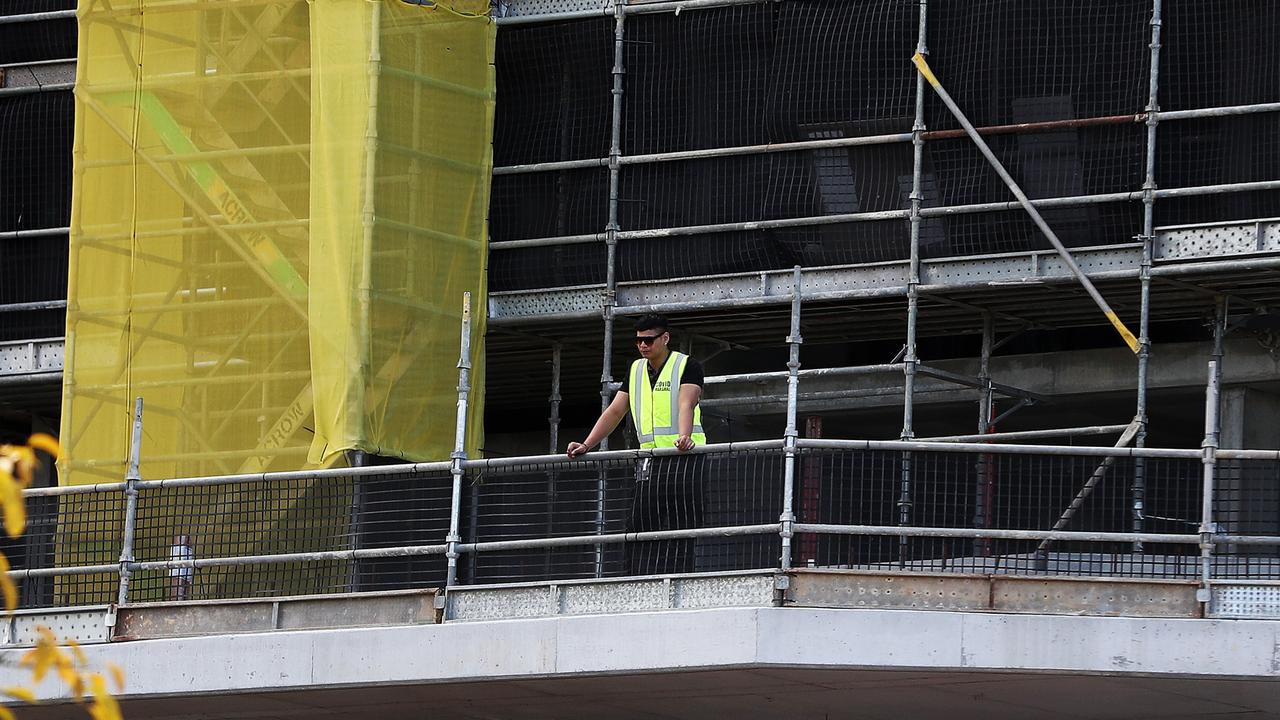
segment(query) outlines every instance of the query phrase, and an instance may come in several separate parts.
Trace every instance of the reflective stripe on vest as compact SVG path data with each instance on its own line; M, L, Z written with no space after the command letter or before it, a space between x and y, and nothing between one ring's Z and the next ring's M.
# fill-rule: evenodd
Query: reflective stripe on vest
M679 400L679 385L689 356L673 351L658 377L654 387L648 382L647 361L642 358L633 362L629 376L628 391L633 419L641 448L674 447L678 436ZM692 433L692 440L699 445L707 443L700 419L700 408L695 404Z

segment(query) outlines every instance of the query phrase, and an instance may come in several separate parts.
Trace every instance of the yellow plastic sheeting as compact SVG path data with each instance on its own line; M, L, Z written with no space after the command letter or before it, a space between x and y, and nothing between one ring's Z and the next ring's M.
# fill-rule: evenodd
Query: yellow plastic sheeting
M161 2L152 0L81 3L69 299L62 442L66 452L60 477L67 484L121 480L125 471L133 397L146 399L142 471L147 478L301 468L311 437L306 431L311 407L308 302L311 54L308 5L301 0L269 2Z
M479 2L454 10L381 0L82 0L78 12L80 30L68 319L60 479L65 485L120 481L126 472L133 397L145 398L141 475L150 478L272 471L342 463L345 449L413 459L445 459L453 448L460 310L464 290L477 299L469 450L478 448L482 421L485 224L491 163L494 27ZM164 559L175 535L187 535L197 557L334 549L325 544L300 546L289 519L323 516L313 484L303 483L284 493L226 485L152 498L140 510L138 559ZM57 553L62 564L114 563L122 521L121 507L85 498L60 505ZM201 585L210 596L289 591L302 585L259 587L243 572L208 570ZM103 578L60 579L56 590L66 601L105 601Z
M150 478L297 469L341 461L344 449L415 459L444 459L452 449L462 291L470 290L483 308L485 227L491 157L494 26L487 17L387 0L87 0L79 5L80 49L70 281L62 442L66 450L60 478L70 484L121 480L125 471L133 397L146 398L141 474ZM473 395L470 449L478 447L482 397ZM482 346L474 347L476 387L482 386ZM483 338L482 311L472 336Z
M311 249L312 282L328 292L311 294L312 331L311 344L316 418L310 461L322 464L349 447L412 460L446 459L453 448L462 293L471 291L480 310L473 314L473 419L468 446L473 453L479 445L483 400L484 268L494 90L493 56L496 27L486 18L395 2L317 2L312 5L313 74ZM488 4L474 3L470 10L484 12Z

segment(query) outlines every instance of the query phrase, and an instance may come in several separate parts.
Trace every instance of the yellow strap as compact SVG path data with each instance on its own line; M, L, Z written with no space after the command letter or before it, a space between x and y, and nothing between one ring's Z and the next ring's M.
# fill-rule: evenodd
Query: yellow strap
M917 52L912 58L913 62L924 77L932 86L936 88L940 86L940 82L934 74L921 53Z
M1106 317L1120 334L1131 350L1136 354L1139 352L1140 347L1137 339L1118 317L1115 312L1106 312Z

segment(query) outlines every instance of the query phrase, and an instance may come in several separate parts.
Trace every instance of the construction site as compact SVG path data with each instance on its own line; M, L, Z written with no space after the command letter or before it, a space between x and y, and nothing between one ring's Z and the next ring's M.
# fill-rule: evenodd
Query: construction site
M956 663L822 655L708 659L694 670L721 672L702 710L654 709L601 688L619 717L821 717L841 703L803 700L814 671L850 682L912 670L1158 678L1204 704L1176 717L1217 717L1226 680L1263 699L1280 670L1280 290L1280 5L1262 0L1013 1L863 0L457 0L447 3L378 0L10 0L0 11L0 444L50 432L63 447L27 490L28 532L2 544L22 592L4 647L28 645L37 621L126 661L135 645L409 623L535 642L501 623L602 616L601 632L630 638L625 613L833 612L894 611L1009 617L1144 619L1176 648L1199 632L1273 643L1271 660L1142 660L1080 644L1081 659L1007 657ZM397 680L398 664L296 688L373 709L376 687L401 682L453 717L576 717L558 683L580 673L619 683L683 668L638 652L635 664L504 671L480 664ZM689 452L639 447L631 418L586 456L566 457L628 381L637 317L669 318L672 346L706 369L699 411L707 442ZM195 691L143 663L138 718L187 717L147 698L276 696L249 673ZM865 717L1029 717L1024 699L952 704L938 698L866 712ZM730 695L769 670L784 709L734 709ZM438 690L525 678L496 711ZM1160 717L1135 685L1116 686L1116 717ZM646 487L670 503L656 526L634 521ZM1098 637L1141 644L1145 631L1098 625ZM1280 717L1275 701L1244 699L1231 710ZM648 473L666 461L681 469L670 491ZM680 559L637 571L637 551ZM267 717L250 701L217 717ZM1035 717L1103 717L1054 707ZM759 648L772 642L760 618L750 623Z

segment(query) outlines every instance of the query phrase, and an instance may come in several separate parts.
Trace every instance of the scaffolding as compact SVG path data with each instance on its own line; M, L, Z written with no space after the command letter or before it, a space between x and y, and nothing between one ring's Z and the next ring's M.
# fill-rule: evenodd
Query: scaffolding
M607 119L588 128L609 127L607 156L590 156L587 144L561 142L560 149L579 158L502 164L494 168L495 179L544 178L591 198L603 198L602 215L573 206L569 209L582 223L603 216L602 231L517 238L494 231L492 273L502 273L508 255L525 269L521 286L495 276L490 305L492 325L525 334L541 334L563 344L573 323L600 317L603 325L600 393L605 403L615 388L613 365L620 358L613 345L617 318L651 312L671 314L683 330L706 337L711 347L771 343L798 334L785 310L797 296L806 309L806 335L830 340L854 332L862 339L902 337L904 349L889 363L850 372L900 371L903 414L900 439L915 437L914 392L922 376L979 390L977 433L987 433L997 418L991 398L1002 394L1015 402L998 419L1044 399L997 382L988 375L991 354L1024 330L1106 324L1107 319L1063 284L1093 280L1105 296L1123 298L1117 310L1136 331L1130 343L1136 355L1135 432L1130 441L1142 448L1147 439L1147 390L1153 311L1157 319L1186 319L1212 313L1215 296L1232 295L1236 312L1252 311L1278 300L1268 281L1280 263L1261 229L1249 258L1224 247L1178 257L1176 246L1197 231L1213 236L1214 227L1157 230L1157 202L1255 193L1269 209L1280 194L1280 167L1264 166L1264 176L1225 182L1161 186L1157 132L1159 126L1199 128L1198 124L1248 118L1269 122L1280 115L1280 92L1270 69L1250 69L1239 95L1250 103L1193 105L1208 92L1184 79L1191 62L1204 62L1208 51L1190 47L1203 32L1184 23L1247 23L1240 15L1230 19L1225 8L1157 0L1119 4L1117 26L1107 41L1124 42L1143 73L1126 67L1124 77L1142 102L1130 112L1088 112L1109 107L1088 78L1060 81L1046 91L1031 86L1029 96L1075 87L1081 92L1077 107L1054 107L1054 99L1021 111L1028 121L999 122L1005 115L980 105L977 123L974 138L1020 143L996 147L996 155L1014 156L1032 199L1022 205L1017 201L947 203L957 193L940 186L939 153L959 154L958 144L971 142L935 98L922 73L907 81L899 67L861 108L842 108L850 119L839 133L818 139L723 145L712 134L655 141L675 149L624 151L624 138L653 138L627 125L676 111L675 101L624 110L624 101L637 86L646 102L655 101L649 85L672 78L671 62L661 62L662 52L677 53L672 38L712 40L718 28L745 37L770 21L776 34L790 6L801 21L842 25L827 30L847 41L847 24L861 22L862 41L875 32L894 34L893 46L906 51L900 58L865 57L867 63L910 66L910 50L928 58L944 81L962 66L965 80L974 77L973 60L951 42L937 58L930 53L929 37L940 34L938 23L964 21L954 13L923 3L880 2L842 10L805 3L764 4L726 0L675 3L563 3L556 13L517 2L504 4L499 22L506 32L545 32L544 39L554 41L556 28L542 23L567 21L583 35L603 34L604 17L612 24L611 102ZM870 172L853 153L909 145L909 174L897 179L904 192L881 209L855 208L861 190L848 178L854 204L825 203L823 213L783 217L761 216L755 208L735 208L750 219L653 226L654 218L629 215L639 226L620 223L620 206L651 201L652 195L626 197L624 187L648 191L646 171L664 166L689 167L709 161L764 160L773 157L811 157L819 187L824 183L821 166L836 152L858 171ZM765 261L750 272L684 272L680 259L661 270L661 257L686 241L687 254L716 253L721 237L737 238L738 247L747 247L752 237L773 231L830 229L850 247L864 241L857 228L892 236L891 223L905 224L908 240L880 263L860 265L807 259L796 273ZM1090 246L1068 238L1062 258L1038 249L1030 228L1027 250L1003 253L942 251L936 241L942 223L995 214L1044 213L1049 230L1060 221L1073 222L1072 212L1137 206L1138 222L1130 235L1102 237ZM1021 147L1035 140L1084 148L1092 140L1114 142L1112 137L1082 133L1140 132L1138 166L1120 174L1138 184L1105 192L1080 193L1057 179L1039 177ZM930 367L917 353L920 332L974 332L982 337L978 375L962 376ZM526 267L549 256L565 260L584 256L576 248L602 248L603 270L595 265L559 286L539 281ZM1088 60L1072 54L1082 37L1033 37L1029 42L1058 43L1057 56L1021 57L1033 79L1053 70L1086 77L1097 67L1065 68L1060 64ZM1165 57L1165 65L1185 75L1168 96L1175 109L1160 107L1162 51L1172 23L1181 56ZM1082 6L1058 13L1043 10L1046 33L1060 31L1087 9ZM620 247L657 259L640 271L631 263L629 282L621 282ZM729 70L692 68L674 71L716 78L748 76L747 64L732 58ZM571 369L558 348L553 394L564 394L559 372L583 372L588 358L579 354ZM584 173L607 172L607 196L581 192ZM577 125L587 127L591 113L606 107L597 103L564 110ZM1042 11L986 8L969 13L1004 23L1002 15L1035 14ZM981 89L956 88L960 106L978 106ZM911 125L899 132L875 132L877 118ZM502 152L502 122L499 118L499 156L529 158L520 148ZM738 39L714 50L746 57ZM1135 487L1135 526L1140 526L1141 478ZM712 129L729 125L710 116L693 120ZM906 39L907 16L918 8L913 37ZM493 335L495 363L508 345ZM712 96L731 91L709 81L704 84ZM495 188L495 226L501 218L500 190ZM812 100L800 94L783 102L802 105ZM710 385L733 384L735 378L709 378ZM1141 54L1131 31L1142 27ZM704 217L697 213L673 213L665 218ZM626 58L640 58L640 68L625 67ZM857 327L840 318L841 314L858 316ZM1074 278L1069 271L1078 262L1085 270ZM634 36L629 23L647 22ZM1169 137L1185 141L1185 133L1173 132ZM989 176L988 186L997 174L977 167ZM883 46L869 46L867 52L883 51ZM1253 143L1270 142L1255 134ZM1222 227L1222 236L1238 228ZM914 117L901 117L910 106ZM785 397L770 396L780 405Z
M499 117L498 156L495 178L491 363L494 372L512 372L502 356L515 346L526 363L528 336L542 335L551 358L550 445L558 444L564 373L587 375L593 360L579 348L570 360L565 351L581 321L601 319L600 393L603 408L620 385L614 380L616 322L626 316L662 312L716 353L736 347L786 344L790 371L707 377L708 410L728 411L741 404L785 410L781 567L790 567L795 503L816 503L816 480L797 477L801 402L851 403L878 392L901 395L901 442L917 439L916 392L923 378L977 391L977 417L972 431L955 427L945 441L1044 441L1050 438L1116 436L1116 448L1148 445L1151 322L1215 316L1218 349L1232 310L1240 317L1280 302L1274 279L1280 260L1274 221L1255 218L1279 215L1280 165L1262 160L1259 172L1184 172L1174 150L1160 150L1158 138L1180 144L1214 121L1254 133L1248 143L1270 148L1267 131L1280 111L1280 88L1272 71L1254 63L1237 85L1213 76L1210 80L1239 90L1211 93L1185 77L1212 52L1196 47L1206 29L1249 24L1220 5L1159 0L1122 3L1108 9L1106 41L1063 32L1088 9L965 8L959 15L922 0L839 8L804 2L768 4L739 0L651 3L562 3L553 14L542 5L502 4L499 22L515 47L541 40L557 49L558 32L577 32L597 63L612 59L587 81L566 68L561 88L545 88L561 112L559 137L537 128L509 136L545 142L541 152L503 143L503 117ZM1136 357L1133 420L1123 424L995 433L1010 415L1048 399L991 377L991 358L999 348L1026 330L1113 324ZM784 29L787 19L826 28L815 52L848 53L888 76L857 105L783 129L741 130L772 115L732 107L734 83L751 84L760 71L747 45ZM1014 57L973 57L975 36L931 54L929 38L955 38L944 23L1008 25L1021 11L1043 23L1043 57L1029 54L1022 35ZM799 370L801 343L846 337L903 339L900 352L874 365ZM919 357L920 336L974 331L981 339L976 376L946 371ZM821 214L788 205L760 209L780 192L733 184L733 173L785 177L807 161ZM1021 249L939 242L966 220L1027 214ZM1031 86L1009 113L994 112L979 80L973 88L951 84L1011 71L1001 61L1032 67L1012 82ZM818 245L855 249L797 255L794 270L752 248L792 230L816 233ZM1137 454L1126 500L1133 552L1142 553L1147 520L1147 457ZM1214 206L1195 218L1180 209L1163 217L1194 225L1157 227L1158 203L1208 202L1242 193L1261 199L1235 218ZM706 210L655 194L663 177L681 193L680 181L724 183L716 191L742 194ZM1089 77L1120 42L1135 62L1113 81L1133 91L1127 100L1108 102ZM899 528L917 525L915 453L902 450L894 522ZM991 527L992 456L975 455L973 527ZM999 176L1018 200L991 200L958 191L941 162L970 161L967 184L987 187ZM706 98L701 116L651 86L685 82ZM1137 207L1131 232L1115 237L1116 222L1083 232L1080 225ZM804 393L798 386L804 376L846 377L850 387ZM807 107L821 91L809 86L782 99L782 105ZM555 218L522 210L524 193L558 209ZM568 137L572 130L599 139L607 127L607 155L592 154L592 143ZM786 391L727 393L786 378ZM567 87L586 87L611 99L590 102L566 93ZM913 558L905 533L899 540L898 567L906 568ZM1106 162L1116 162L1116 181L1090 180ZM1086 57L1074 43L1106 43L1102 56ZM560 231L532 237L513 218ZM896 372L901 381L873 388L857 378L885 378ZM751 256L745 273L726 258L736 252ZM906 77L893 63L909 68L913 51L921 71ZM521 117L541 117L522 94ZM975 555L990 554L990 540L974 540ZM930 64L958 97L954 102L930 71ZM1177 56L1162 55L1172 28ZM1162 92L1161 67L1178 81ZM717 258L699 265L683 258L703 253ZM541 276L528 270L545 262L558 266ZM1084 503L1094 486L1087 483L1071 507ZM606 25L612 28L612 53L603 52ZM779 41L776 55L804 52ZM604 484L597 489L597 507L607 504ZM890 199L867 194L875 182ZM1099 159L1089 153L1115 153L1121 160ZM646 208L662 199L668 213ZM603 229L582 232L598 218Z
M204 600L401 588L621 577L661 580L664 594L675 577L630 571L621 553L678 542L698 551L688 571L728 573L757 570L792 571L797 537L803 564L879 571L1174 579L1196 584L1204 616L1227 615L1253 605L1234 596L1280 576L1280 562L1256 550L1280 546L1278 529L1251 526L1233 507L1269 501L1280 466L1280 451L1220 449L1217 416L1225 312L1218 312L1213 353L1206 363L1204 440L1200 449L1126 447L1140 423L1132 422L1114 447L1006 444L993 437L889 441L797 438L795 421L799 336L792 337L787 426L784 438L694 447L712 507L707 518L682 514L670 529L640 531L622 523L638 467L682 453L674 449L602 451L578 460L559 454L468 460L463 450L469 406L470 320L465 300L461 326L455 444L452 460L391 466L144 480L137 473L143 450L143 400L136 401L131 431L129 471L123 483L25 490L23 495L40 507L35 519L59 512L63 534L100 523L102 506L123 514L123 528L91 552L47 560L8 573L22 582L24 605L41 606L113 601ZM241 537L211 531L206 518L183 511L185 499L213 488L229 499L209 512L224 523L258 512L265 498L311 496L313 501L299 513L273 513L291 531L288 546L248 551ZM1151 497L1172 524L1162 530L1129 528L1126 488L1151 469ZM1244 489L1223 480L1245 471L1266 477L1273 487ZM974 478L1001 489L998 501L972 491ZM361 543L360 526L386 526L375 544ZM64 583L51 597L41 591L50 578ZM611 489L608 508L599 508L599 486ZM797 485L817 480L822 487L814 494ZM186 577L192 588L180 590L173 577ZM351 494L364 494L370 501L351 505ZM906 523L899 492L908 493ZM990 517L966 514L984 506Z
M904 52L877 60L903 66L886 80L888 103L841 125L820 117L807 119L802 140L749 132L664 142L642 137L629 123L628 100L645 71L629 63L683 23L711 32L732 13L820 25L833 6L801 1L689 0L638 4L619 3L522 16L519 1L499 7L500 36L513 43L522 31L574 32L584 48L601 48L597 95L556 116L567 159L518 156L506 140L508 162L493 169L494 184L525 181L553 186L546 231L499 234L490 247L497 291L489 296L491 370L504 380L527 377L531 340L544 349L551 366L549 447L558 448L565 381L600 367L598 391L604 404L613 391L617 320L647 312L669 313L700 342L721 351L761 343L787 346L788 370L707 378L709 389L785 380L786 392L749 400L786 408L784 437L759 446L715 447L712 452L775 452L781 468L777 519L733 526L743 534L777 535L781 569L812 556L818 535L874 536L889 545L874 567L918 568L934 559L913 552L913 538L961 538L969 558L992 558L996 540L1031 541L1024 558L1034 570L1060 540L1118 543L1138 558L1155 542L1196 549L1274 544L1274 537L1241 533L1216 538L1211 504L1218 461L1274 463L1275 453L1216 450L1217 428L1206 427L1203 450L1148 449L1151 323L1212 315L1218 360L1226 326L1276 302L1280 244L1273 208L1280 177L1260 136L1257 166L1240 176L1207 172L1199 183L1180 182L1158 139L1184 139L1211 121L1251 130L1280 115L1280 91L1269 74L1279 65L1257 60L1240 72L1256 81L1239 97L1184 89L1162 96L1162 75L1170 68L1187 73L1187 27L1221 28L1217 5L1174 0L1122 3L1128 47L1141 46L1142 61L1124 77L1140 99L1136 107L1029 105L1010 116L978 110L958 68L985 68L984 62L929 43L955 14L922 0L866 3L867 13L893 16L891 47ZM588 575L605 575L606 547L629 540L608 524L618 498L605 464L627 465L642 454L598 455L579 465L543 458L467 460L455 445L452 462L381 472L422 472L451 479L450 520L432 544L256 556L255 563L439 556L448 566L446 583L485 570L474 558L485 552L540 550L577 545ZM991 358L1024 330L1105 325L1092 299L1076 292L1072 262L1136 331L1134 419L1129 423L993 433L1010 415L1047 399L993 378ZM1031 146L1011 175L1037 176L1026 163L1066 135L1081 146L1098 139L1098 156L1119 148L1117 165L1138 158L1101 187L1066 182L1052 170L1086 171L1058 162L1024 188L1050 228L1062 233L1068 258L1033 241L1024 203L991 197L973 170L991 173L909 63L912 52L925 56L999 158ZM639 215L652 174L709 161L732 163L727 171L809 168L821 201L770 214L749 206ZM552 470L537 475L552 508L558 482L580 481L584 469L598 471L574 495L583 507L576 534L483 540L477 501L487 490L464 480L523 464ZM801 429L800 402L857 399L867 388L805 392L805 379L870 377L896 375L886 389L903 397L898 441L822 440ZM992 490L1008 468L1003 457L1080 455L1071 495L1045 528L997 527ZM819 452L877 452L875 481L891 496L892 517L877 523L817 521L822 477L802 457ZM1200 512L1179 515L1196 521L1195 532L1157 533L1150 528L1151 465L1163 459L1199 463L1205 471ZM926 379L977 391L977 422L945 437L919 439L916 396ZM902 340L902 350L866 367L801 368L801 344L843 339L857 314L859 337ZM926 467L964 477L974 498L963 528L930 526L921 511ZM1107 476L1124 475L1123 521L1093 539L1061 534ZM922 336L973 331L982 339L976 375L939 368L918 352ZM746 261L698 266L664 261L673 247L696 241L710 248L748 248ZM910 171L888 179L877 196L841 189L840 163L862 172L884 161ZM1254 199L1245 211L1193 216L1179 210L1157 225L1160 205L1242 196ZM948 194L937 162L962 158L982 192ZM989 443L1107 435L1119 437L1116 447L1006 446ZM805 230L794 255L765 257L751 242ZM583 320L603 323L599 356L574 343ZM285 227L256 219L227 231L287 237ZM564 139L584 116L598 135L595 144ZM246 79L286 87L293 78L268 69ZM244 458L214 458L223 462L201 473L235 474ZM515 398L544 392L530 383L504 382ZM201 567L250 563L231 550ZM511 228L510 221L495 190L494 226ZM173 487L233 485L233 481L202 477ZM1207 407L1216 408L1217 363L1210 372ZM181 162L191 149L167 147L160 160ZM964 457L950 465L929 460L949 448ZM306 144L284 142L270 151L297 156ZM730 406L742 398L711 395L707 407ZM152 558L136 568L156 572L174 565ZM986 3L970 22L988 21L998 3ZM990 244L974 239L970 223L993 232ZM1184 53L1163 54L1171 28ZM545 204L545 195L529 193L525 203ZM220 260L205 258L200 267L217 271ZM697 531L708 537L727 532L720 526ZM971 235L940 241L956 227ZM572 73L565 69L561 87L573 89ZM288 314L288 291L276 303ZM288 272L273 280L287 289ZM288 408L287 391L274 405Z

